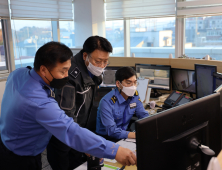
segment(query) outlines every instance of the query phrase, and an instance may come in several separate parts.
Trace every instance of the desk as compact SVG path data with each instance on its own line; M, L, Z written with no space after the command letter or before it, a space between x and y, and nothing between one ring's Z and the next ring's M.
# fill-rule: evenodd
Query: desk
M150 115L153 115L157 113L157 109L162 109L158 107L153 108L155 109L146 109L146 111L148 111ZM159 98L157 99L151 98L150 101L155 101L156 103L156 105L161 106L165 103L161 101L160 102ZM165 100L169 95L168 93L165 97ZM145 107L145 106L144 105L144 107Z
M85 162L85 163L73 170L87 170L87 162ZM105 164L108 165L114 166L120 168L123 166L117 162L118 163L112 163L104 161ZM125 170L137 170L137 168L134 164L134 166L127 166L126 165ZM102 167L101 170L105 170L106 168L107 167ZM110 170L112 170L111 168Z
M122 147L126 146L126 148L130 149L135 151L136 148L134 147L136 146L135 143L131 143L130 145L130 143L123 140L120 141L116 143L119 143ZM121 164L117 162L115 163L104 161L104 164L107 165L113 166L116 167L121 168L122 166ZM80 166L74 170L87 170L87 162L86 162ZM133 165L135 166L127 166L126 165L125 170L137 170L137 166ZM105 170L112 170L111 168L103 167L100 169Z

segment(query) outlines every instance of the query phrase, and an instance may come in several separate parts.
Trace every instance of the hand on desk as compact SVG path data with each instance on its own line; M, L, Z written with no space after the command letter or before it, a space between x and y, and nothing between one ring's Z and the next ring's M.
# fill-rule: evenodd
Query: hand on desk
M135 154L130 150L126 148L121 147L120 145L117 151L116 158L115 156L116 161L125 166L127 165L128 166L137 164L137 160Z
M128 134L128 138L135 139L136 137L136 133L135 132L131 132Z

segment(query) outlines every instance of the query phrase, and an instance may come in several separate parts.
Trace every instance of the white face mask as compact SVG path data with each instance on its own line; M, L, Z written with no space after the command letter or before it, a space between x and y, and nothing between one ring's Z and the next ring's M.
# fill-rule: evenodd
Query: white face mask
M137 88L136 86L124 87L126 86L124 86L120 83L123 87L122 90L126 95L131 97L132 95L133 97Z
M94 66L94 65L90 63L89 58L90 57L86 57L88 58L89 66L88 64L87 68L92 74L96 76L100 76L105 68L106 67L103 68Z

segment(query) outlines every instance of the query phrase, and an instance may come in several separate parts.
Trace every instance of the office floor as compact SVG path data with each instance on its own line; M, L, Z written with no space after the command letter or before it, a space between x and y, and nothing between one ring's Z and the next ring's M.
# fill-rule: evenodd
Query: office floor
M47 157L47 153L45 149L41 155L42 163L42 170L52 170L52 169L48 162Z

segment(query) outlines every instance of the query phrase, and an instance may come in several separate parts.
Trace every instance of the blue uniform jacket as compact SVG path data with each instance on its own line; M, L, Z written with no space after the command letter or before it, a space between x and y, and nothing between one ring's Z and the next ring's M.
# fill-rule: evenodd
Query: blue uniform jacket
M119 92L117 88L116 88L104 96L101 100L98 108L97 115L97 119L96 132L99 134L103 135L107 135L114 138L119 139L127 138L130 131L126 131L127 128L131 118L132 118L134 112L139 119L149 116L148 112L146 111L145 110L141 102L137 91L133 97L129 97L126 101L123 97Z
M108 141L84 128L82 128L69 117L60 108L54 98L49 96L51 90L43 87L47 84L43 80L34 70L35 69L30 70L27 68L21 68L12 72L7 79L6 86L2 101L1 109L0 126L1 138L4 144L9 150L18 155L25 156L34 156L40 154L46 147L52 134L61 141L67 145L78 151L88 153L100 158L104 157L114 159L119 146L112 142Z

